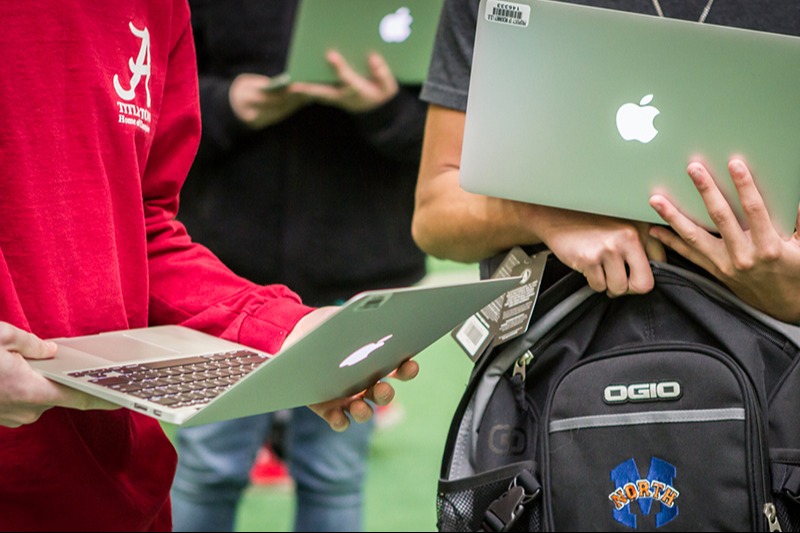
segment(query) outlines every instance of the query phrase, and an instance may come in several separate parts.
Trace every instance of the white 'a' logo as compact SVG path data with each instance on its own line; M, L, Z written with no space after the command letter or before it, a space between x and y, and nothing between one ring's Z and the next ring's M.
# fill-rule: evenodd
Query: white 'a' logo
M141 46L135 63L133 57L129 58L128 65L132 73L129 89L124 89L119 81L119 76L115 74L113 80L115 89L120 98L126 101L130 101L134 99L136 89L140 82L143 76L146 78L145 85L147 100L147 107L150 107L151 99L149 87L151 58L150 53L150 38L148 29L138 30L131 21L128 26L134 35L142 40Z

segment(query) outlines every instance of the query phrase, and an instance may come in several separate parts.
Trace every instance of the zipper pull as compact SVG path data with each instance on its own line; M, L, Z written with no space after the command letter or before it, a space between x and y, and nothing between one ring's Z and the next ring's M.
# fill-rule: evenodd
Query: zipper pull
M763 510L763 514L764 514L767 520L770 532L782 532L782 529L778 521L776 506L772 503L765 503Z
M526 367L534 358L529 349L521 356L515 361L512 377L519 375L524 383L526 377Z

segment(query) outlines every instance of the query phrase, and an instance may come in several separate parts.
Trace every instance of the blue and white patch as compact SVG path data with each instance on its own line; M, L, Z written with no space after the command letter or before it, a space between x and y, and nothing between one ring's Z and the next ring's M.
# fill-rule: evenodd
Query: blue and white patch
M608 497L613 505L613 518L620 523L633 529L637 529L637 518L632 509L634 503L638 503L639 511L644 515L649 515L653 503L657 501L660 505L660 510L655 516L655 524L657 528L663 526L677 517L678 513L678 507L676 502L681 493L674 487L674 480L678 471L675 466L659 458L652 457L649 471L646 478L642 478L633 457L618 465L611 471L610 476L615 485L615 489Z

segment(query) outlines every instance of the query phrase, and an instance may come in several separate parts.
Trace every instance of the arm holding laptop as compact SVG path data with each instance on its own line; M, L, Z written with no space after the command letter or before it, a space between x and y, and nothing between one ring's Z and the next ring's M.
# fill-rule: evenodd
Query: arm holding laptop
M751 227L748 231L743 230L706 168L698 163L689 164L688 171L720 232L719 238L693 223L663 196L654 196L650 204L675 231L662 227L477 195L464 191L458 184L458 171L465 113L433 105L430 109L417 192L414 233L419 245L433 255L464 261L478 260L518 244L545 243L563 263L584 274L593 290L607 291L610 296L648 292L654 283L647 259L664 260L665 256L656 239L712 274L746 302L778 319L800 324L800 235L797 231L790 237L781 236L772 224L763 201L745 164L739 160L732 160L729 169Z
M482 259L517 245L545 243L563 263L584 274L593 290L608 292L610 296L650 291L654 282L648 259L664 260L664 251L659 242L647 233L649 225L617 219L478 195L467 192L460 187L458 178L465 116L465 111L432 105L429 111L417 190L413 232L419 246L434 256L467 262Z
M514 246L544 242L566 266L584 273L593 289L607 291L610 296L647 292L652 285L652 274L646 259L665 260L664 244L711 273L747 302L779 319L800 322L800 236L781 237L771 224L762 198L758 195L749 173L743 163L731 162L730 170L752 229L744 232L705 168L695 164L689 166L690 173L720 231L720 238L712 236L681 215L678 209L661 196L654 197L650 203L676 233L662 227L485 197L468 193L459 187L459 172L470 71L478 10L478 0L447 0L444 5L428 83L421 95L430 105L418 185L413 232L419 245L433 255L463 261L478 260Z
M328 52L327 59L336 72L341 82L337 85L293 82L281 88L271 89L271 77L253 73L240 73L231 83L228 97L231 109L236 118L251 129L261 129L280 122L305 106L314 102L339 108L350 113L362 113L378 108L396 96L400 90L399 84L382 56L376 53L369 55L368 62L371 72L371 77L367 78L360 75L351 67L340 53L332 50Z
M118 410L120 406L47 379L25 363L25 359L46 359L54 357L57 349L55 343L44 341L35 335L5 322L0 322L0 426L13 428L36 422L45 411L55 406L81 410ZM369 400L377 405L385 405L391 402L394 396L394 388L384 381L380 381L368 389L356 395L309 406L311 410L326 421L333 430L340 432L346 430L350 422L345 412L349 412L357 423L364 423L372 417L374 409L364 400ZM284 342L290 343L327 318L337 308L324 307L310 313L300 320ZM403 381L414 379L419 369L416 362L409 360L388 376Z
M443 6L428 79L423 89L422 99L430 103L417 188L413 232L419 246L434 256L467 262L486 258L517 245L545 243L564 264L583 273L594 290L607 292L611 296L650 291L654 282L648 259L664 259L664 250L660 242L648 235L648 225L606 217L505 200L467 193L459 185L459 174L466 109L479 0L447 0Z

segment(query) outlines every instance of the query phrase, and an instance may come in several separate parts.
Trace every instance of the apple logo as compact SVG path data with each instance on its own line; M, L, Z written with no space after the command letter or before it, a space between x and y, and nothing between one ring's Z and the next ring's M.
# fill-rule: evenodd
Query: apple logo
M410 26L414 18L411 17L409 8L405 7L401 7L394 12L384 16L379 25L379 32L382 39L388 43L399 43L405 41L409 36L411 32Z
M649 105L653 99L653 95L649 94L642 98L638 106L634 103L626 103L619 108L616 115L616 123L619 133L623 139L627 141L634 140L644 143L648 143L656 136L658 132L653 125L653 120L660 112L656 107Z
M390 334L375 342L367 344L355 351L343 360L338 366L341 368L352 366L367 358L374 351L384 346L385 342L389 340L394 335Z

